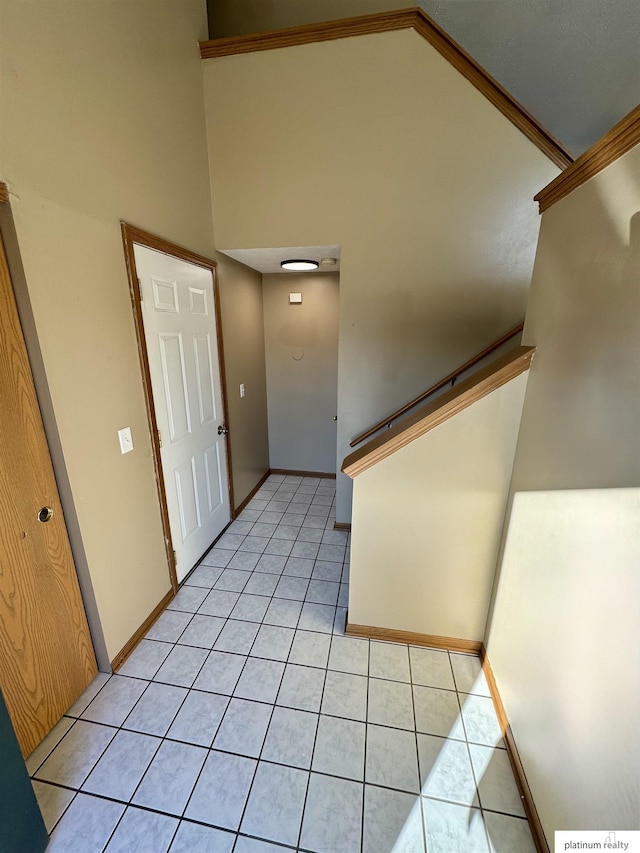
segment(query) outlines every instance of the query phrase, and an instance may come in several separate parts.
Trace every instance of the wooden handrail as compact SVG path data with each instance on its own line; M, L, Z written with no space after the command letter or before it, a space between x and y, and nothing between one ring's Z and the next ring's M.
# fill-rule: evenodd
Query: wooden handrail
M437 399L430 402L384 434L379 436L345 458L341 471L353 478L427 432L433 429L528 369L535 351L535 347L520 347L514 348L460 383Z
M385 426L390 426L393 422L445 386L467 370L472 367L522 331L525 324L521 323L460 366L389 416L375 424L366 431L360 434L350 442L350 447L354 447L362 441L368 438Z

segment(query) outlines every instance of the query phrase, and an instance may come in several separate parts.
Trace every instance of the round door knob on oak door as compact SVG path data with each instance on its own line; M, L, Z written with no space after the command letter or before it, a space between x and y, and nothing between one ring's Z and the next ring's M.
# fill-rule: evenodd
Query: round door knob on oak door
M218 435L227 434L229 433L229 428L225 426L221 425L219 425L217 431Z

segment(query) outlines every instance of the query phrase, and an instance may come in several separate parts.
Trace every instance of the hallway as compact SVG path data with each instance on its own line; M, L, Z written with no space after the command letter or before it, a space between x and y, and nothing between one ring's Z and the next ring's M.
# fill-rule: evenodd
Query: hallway
M207 555L116 676L100 675L26 762L51 838L50 853L233 853L275 853L292 849L317 853L536 853L478 659L471 656L344 636L349 576L349 535L334 529L335 484L334 480L272 475Z

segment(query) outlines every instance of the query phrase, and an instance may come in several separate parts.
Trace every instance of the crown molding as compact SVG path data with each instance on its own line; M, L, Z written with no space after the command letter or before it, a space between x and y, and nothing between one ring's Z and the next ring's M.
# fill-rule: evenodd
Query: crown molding
M413 9L404 9L297 26L253 34L235 36L200 42L200 50L202 59L214 58L333 40L349 37L409 28L413 27L417 10Z
M263 33L231 37L201 42L200 49L202 59L210 59L357 36L412 28L426 40L532 142L561 169L566 169L573 161L572 155L553 136L459 45L421 9L417 8L399 10L281 29Z

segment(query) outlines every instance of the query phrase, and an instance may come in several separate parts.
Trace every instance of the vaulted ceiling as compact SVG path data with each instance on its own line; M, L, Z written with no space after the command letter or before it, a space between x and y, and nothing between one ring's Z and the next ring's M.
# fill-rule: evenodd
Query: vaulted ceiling
M469 53L549 131L577 157L637 105L640 98L640 0L420 0L419 5ZM412 4L406 0L270 0L209 0L210 33L212 38L249 33L406 7Z

